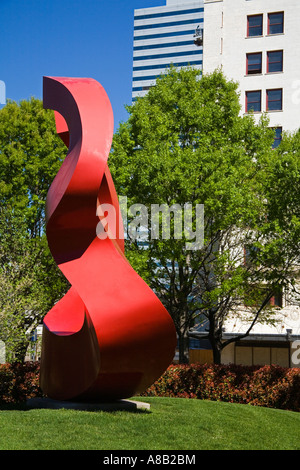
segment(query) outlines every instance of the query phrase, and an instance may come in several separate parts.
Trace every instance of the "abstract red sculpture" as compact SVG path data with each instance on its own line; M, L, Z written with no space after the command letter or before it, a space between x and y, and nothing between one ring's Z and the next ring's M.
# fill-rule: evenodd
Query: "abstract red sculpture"
M66 157L48 192L46 204L46 230L49 247L56 263L71 285L70 291L44 317L40 380L41 388L48 397L60 400L112 400L130 397L145 390L163 373L173 358L176 345L175 329L171 317L153 292L130 266L124 255L124 235L117 195L107 163L113 132L113 114L109 100L103 87L95 80L83 78L64 78L44 77L44 107L55 110L57 132L69 149ZM117 216L115 221L108 223L99 209L104 202L114 206ZM98 223L102 224L106 237L97 237L96 230Z

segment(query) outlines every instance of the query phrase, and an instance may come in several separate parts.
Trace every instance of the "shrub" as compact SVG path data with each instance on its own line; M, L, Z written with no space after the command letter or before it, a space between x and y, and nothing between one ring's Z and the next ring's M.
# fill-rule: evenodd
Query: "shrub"
M172 364L158 380L141 395L146 397L153 396L203 399L223 401L296 411L300 411L300 368L284 368L276 365L266 366L218 365L204 364L178 365ZM44 395L39 385L39 378L40 364L36 362L24 362L26 363L0 364L0 404L25 402L27 399Z
M194 398L201 399L215 400L269 407L296 411L300 411L300 368L284 368L276 365L262 366L223 365L193 364L191 365L171 365L165 372L142 396L156 396Z
M42 392L39 386L39 370L40 366L38 362L27 362L23 363L0 364L0 404L9 403L20 403L37 396L42 396Z

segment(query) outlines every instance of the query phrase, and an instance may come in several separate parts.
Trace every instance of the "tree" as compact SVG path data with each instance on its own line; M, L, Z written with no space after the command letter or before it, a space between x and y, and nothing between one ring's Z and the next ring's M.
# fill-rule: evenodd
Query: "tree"
M45 201L48 190L66 154L64 145L56 134L53 112L44 110L41 100L33 99L21 101L19 105L10 101L0 112L0 280L0 312L1 338L5 343L11 360L23 361L32 332L52 306L66 291L68 283L56 266L48 248L45 233Z
M290 263L295 257L295 249L291 249L289 262L283 264L279 254L274 258L275 246L280 242L275 230L275 217L272 225L266 222L270 208L266 201L268 175L277 152L271 148L275 134L268 127L268 119L264 115L257 125L251 115L241 116L236 83L226 80L220 70L201 77L199 72L190 68L177 70L172 66L167 73L161 76L145 96L128 108L129 120L121 124L114 138L109 163L118 193L128 198L128 205L137 208L139 203L146 207L146 214L141 219L148 236L146 247L134 237L126 241L126 254L135 269L155 291L173 318L178 336L180 362L187 362L188 332L196 321L207 322L207 335L213 349L215 362L219 364L224 343L221 332L228 315L240 312L241 305L246 305L245 314L254 322L268 320L272 312L268 306L273 294L289 283ZM153 237L153 227L149 227L149 215L155 204L182 208L181 221L184 221L184 209L188 202L193 209L193 226L179 238L173 230L171 238L162 239L162 226L159 238ZM204 245L190 250L186 245L197 232L196 208L204 204ZM174 210L167 221L177 230L178 222ZM138 212L134 210L128 221L136 226Z
M269 237L266 245L270 252L271 259L277 259L277 263L287 272L285 286L288 294L291 294L295 302L299 303L299 299L300 259L299 255L300 229L300 192L299 188L300 174L300 129L296 132L292 133L285 133L282 141L276 152L275 157L270 160L269 168L265 180L267 212L268 217L263 226L265 235L272 234L272 239Z

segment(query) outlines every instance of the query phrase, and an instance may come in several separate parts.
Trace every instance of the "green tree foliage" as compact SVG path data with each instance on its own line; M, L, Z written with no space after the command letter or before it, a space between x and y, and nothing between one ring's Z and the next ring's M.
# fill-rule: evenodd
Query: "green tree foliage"
M66 153L65 147L56 133L53 112L44 109L41 101L33 98L29 101L9 102L0 112L0 334L9 354L8 359L22 361L24 359L30 336L45 314L67 289L67 283L56 266L49 251L45 234L45 200L49 188L60 167Z
M282 263L290 258L295 257L295 253L299 247L300 233L300 191L299 187L300 179L300 131L286 134L276 152L276 156L270 160L270 169L266 177L265 185L268 204L268 223L266 227L276 233L277 251L282 257ZM292 269L297 269L296 259Z
M285 182L285 165L278 168L275 164L279 150L272 150L274 135L264 115L257 125L251 115L241 116L236 83L227 80L220 71L201 77L198 71L189 68L178 70L171 67L167 74L161 76L145 96L128 108L129 116L127 122L121 124L114 138L109 163L119 196L127 196L129 205L140 203L146 206L150 214L152 204L177 204L183 208L185 203L204 204L204 243L201 249L187 250L185 238L153 239L149 228L147 246L129 238L126 242L126 254L133 266L156 292L174 320L179 340L180 362L186 361L188 332L196 321L202 321L213 349L215 362L219 362L222 349L228 344L222 337L222 327L230 314L240 314L241 307L252 326L257 322L269 319L271 310L268 306L271 297L290 282L291 267L298 246L290 244L289 258L284 260L277 248L292 240L285 223L285 209L293 195L291 190L281 202L280 214L275 211L282 186L277 182L277 190L269 201L276 169ZM293 166L294 159L283 152L282 159L290 158ZM282 224L282 232L278 235L277 224ZM298 165L295 177L300 178ZM298 222L300 214L294 214Z

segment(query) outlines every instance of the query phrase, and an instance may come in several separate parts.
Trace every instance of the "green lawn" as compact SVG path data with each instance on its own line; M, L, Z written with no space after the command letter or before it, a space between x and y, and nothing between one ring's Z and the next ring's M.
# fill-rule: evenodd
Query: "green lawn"
M170 398L137 398L151 404L151 411L120 411L114 412L94 411L35 409L0 409L0 450L148 450L239 450L293 450L300 449L299 437L300 421L300 413L220 402Z

